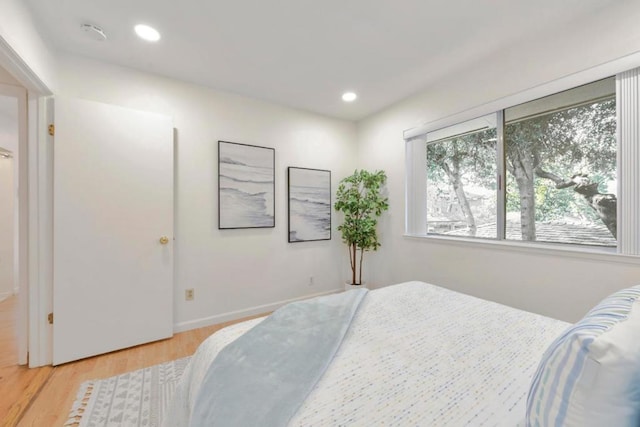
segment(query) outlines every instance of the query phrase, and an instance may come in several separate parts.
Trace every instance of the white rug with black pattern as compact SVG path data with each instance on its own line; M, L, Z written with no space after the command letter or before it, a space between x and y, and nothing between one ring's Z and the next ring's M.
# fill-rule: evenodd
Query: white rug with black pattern
M141 426L155 427L160 425L161 420L177 384L190 358L183 358L100 380L87 381L81 385L67 421L65 427Z

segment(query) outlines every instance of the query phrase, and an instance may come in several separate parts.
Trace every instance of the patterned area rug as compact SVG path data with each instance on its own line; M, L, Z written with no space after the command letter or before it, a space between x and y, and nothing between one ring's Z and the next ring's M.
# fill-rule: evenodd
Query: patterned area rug
M134 371L105 379L88 381L82 384L64 427L129 426L133 427L137 426L154 427L159 426L163 415L172 396L176 385L182 374L190 358L186 357L165 363Z

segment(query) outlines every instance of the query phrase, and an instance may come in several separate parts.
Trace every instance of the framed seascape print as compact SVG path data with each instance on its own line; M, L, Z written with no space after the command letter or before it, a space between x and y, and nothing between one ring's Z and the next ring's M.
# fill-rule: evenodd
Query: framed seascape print
M218 186L219 229L258 228L264 228L275 227L275 149L243 144L222 141L218 141L218 169L219 173Z
M327 240L331 240L331 172L327 170L312 169L293 167L288 167L288 242L297 242Z

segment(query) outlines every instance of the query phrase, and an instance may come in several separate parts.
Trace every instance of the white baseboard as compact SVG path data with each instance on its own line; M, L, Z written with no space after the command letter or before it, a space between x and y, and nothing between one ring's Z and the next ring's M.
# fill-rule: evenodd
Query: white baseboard
M315 297L322 296L344 291L344 289L335 289L335 290L318 293L282 301L272 303L253 307L247 309L239 310L208 317L178 323L174 324L174 333L177 333L199 328L209 326L263 313L273 311L289 303Z
M13 295L13 292L3 292L5 293L0 293L0 301L2 301L9 297Z

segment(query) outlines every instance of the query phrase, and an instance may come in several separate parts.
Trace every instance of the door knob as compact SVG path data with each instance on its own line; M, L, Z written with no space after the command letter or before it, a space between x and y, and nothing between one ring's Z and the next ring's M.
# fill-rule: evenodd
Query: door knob
M162 245L166 245L169 241L169 238L166 236L162 236L159 240L159 241Z

